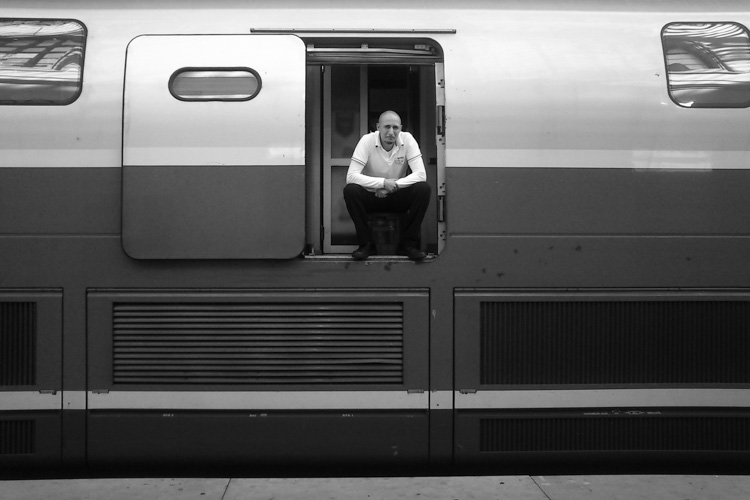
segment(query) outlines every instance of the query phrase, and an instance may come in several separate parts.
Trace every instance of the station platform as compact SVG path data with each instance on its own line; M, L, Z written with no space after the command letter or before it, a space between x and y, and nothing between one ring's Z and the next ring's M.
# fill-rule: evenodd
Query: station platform
M593 475L589 476L476 476L442 477L352 478L164 478L13 480L0 481L0 500L37 500L51 498L58 500L157 500L168 499L191 500L444 500L646 500L750 500L750 476L678 475Z

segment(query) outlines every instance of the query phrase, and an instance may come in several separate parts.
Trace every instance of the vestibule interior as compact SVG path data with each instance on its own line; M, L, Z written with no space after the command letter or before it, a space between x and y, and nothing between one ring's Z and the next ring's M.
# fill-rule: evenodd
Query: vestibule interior
M375 130L379 115L386 110L396 111L401 117L403 130L410 132L419 142L430 186L433 192L429 209L422 226L422 246L427 252L438 254L443 223L442 206L445 189L442 179L442 110L439 105L442 63L435 47L419 42L402 40L397 42L359 43L337 41L332 44L308 44L307 109L307 228L308 254L347 254L356 248L355 230L343 200L346 173L356 144L363 135Z

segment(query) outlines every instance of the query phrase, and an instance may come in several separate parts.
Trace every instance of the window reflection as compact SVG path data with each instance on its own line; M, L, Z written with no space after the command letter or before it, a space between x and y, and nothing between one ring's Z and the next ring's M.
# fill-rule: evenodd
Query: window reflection
M81 23L68 20L0 20L0 104L37 104L62 105L72 103L81 92L85 34L85 29Z
M331 190L333 194L331 206L331 242L335 245L356 245L357 240L355 228L346 208L343 196L343 192L346 182L346 174L351 156L362 134L360 127L360 67L355 65L349 66L331 66L331 143L330 158L342 161L341 165L331 167Z
M668 78L668 87L671 98L678 104L685 107L750 107L750 38L746 29L742 26L735 23L674 23L666 26L662 33Z
M331 72L331 119L332 123L331 130L331 158L351 158L355 147L361 137L360 128L360 66L333 66Z

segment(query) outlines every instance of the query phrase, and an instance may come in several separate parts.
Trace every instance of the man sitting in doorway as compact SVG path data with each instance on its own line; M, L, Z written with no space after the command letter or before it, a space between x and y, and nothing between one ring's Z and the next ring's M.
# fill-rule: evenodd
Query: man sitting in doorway
M380 115L376 131L363 136L355 148L347 174L347 184L344 190L344 197L348 211L355 225L359 248L351 254L355 260L364 260L375 253L368 221L368 213L385 212L403 213L402 241L408 257L416 261L423 260L427 254L418 247L421 225L430 200L430 188L426 181L426 173L419 147L412 134L403 131L399 115L393 111L386 111ZM411 173L406 175L410 167Z

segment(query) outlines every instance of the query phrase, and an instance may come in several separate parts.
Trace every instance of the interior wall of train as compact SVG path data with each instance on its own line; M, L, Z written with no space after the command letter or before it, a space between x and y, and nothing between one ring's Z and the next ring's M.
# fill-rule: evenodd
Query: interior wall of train
M341 475L726 472L742 471L750 455L750 206L745 199L750 186L750 11L740 2L572 2L423 1L370 3L332 0L325 10L297 0L118 2L4 0L0 16L0 477L133 474ZM354 146L392 108L420 145L432 194L419 243L429 256L420 263L395 254L353 261L356 237L341 194Z

